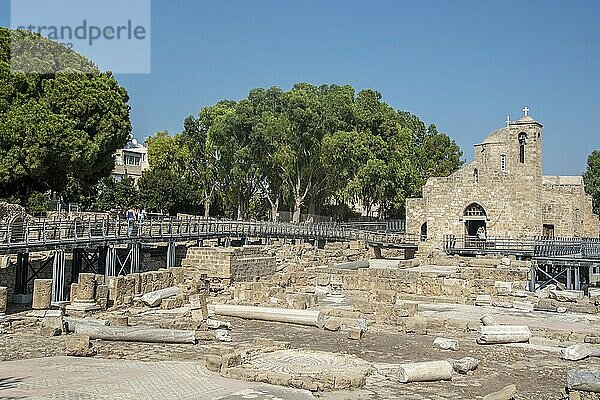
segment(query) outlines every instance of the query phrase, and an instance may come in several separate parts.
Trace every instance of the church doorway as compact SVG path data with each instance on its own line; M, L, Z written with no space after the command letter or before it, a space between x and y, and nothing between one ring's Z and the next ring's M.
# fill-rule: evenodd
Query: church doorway
M465 210L464 214L463 219L465 223L465 235L469 237L473 237L479 239L486 239L487 235L487 227L486 223L487 219L487 215L483 207L476 203L471 203Z
M485 220L469 220L465 222L465 233L467 236L480 237L482 230L485 234L486 230L486 224Z
M550 224L543 224L543 237L549 238L553 238L555 235L555 229L554 225Z
M425 241L427 241L428 232L427 223L426 221L425 223L421 225L420 232L420 240L424 242Z

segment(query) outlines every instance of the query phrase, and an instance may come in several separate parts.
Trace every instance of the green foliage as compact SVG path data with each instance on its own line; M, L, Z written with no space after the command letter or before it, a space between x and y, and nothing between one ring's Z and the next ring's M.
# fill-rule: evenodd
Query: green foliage
M270 214L275 217L280 207L293 212L295 222L300 220L300 210L330 214L343 218L353 215L349 207L360 204L372 213L377 212L381 218L403 216L406 197L417 196L427 177L450 174L460 167L462 154L458 146L448 136L438 133L434 125L427 126L412 114L394 109L382 101L381 93L371 90L363 90L357 94L351 86L328 85L316 86L300 82L287 92L275 87L268 89L253 89L246 98L238 102L224 101L202 109L197 118L189 116L184 122L184 131L172 137L162 131L149 140L149 159L155 174L164 169L166 180L171 179L173 185L188 182L181 190L187 190L191 198L204 202L205 211L214 203L221 203L229 216L241 218L265 216L265 206L271 206Z
M40 212L46 211L48 208L49 198L46 193L34 192L28 198L25 206L26 210L29 214L34 214Z
M592 197L594 206L594 213L595 213L600 215L600 150L594 150L590 155L587 160L587 169L583 176L585 187L586 192Z
M129 207L137 205L138 199L138 191L132 178L126 177L118 181L117 181L112 177L108 177L101 180L98 185L97 192L97 207L99 210L112 211L118 213L124 213Z
M265 198L257 193L251 198L248 210L248 218L255 220L266 220L269 215L269 208L265 199Z
M88 60L63 46L33 34L0 28L0 197L12 197L29 198L32 193L50 191L61 192L68 188L90 188L101 178L109 175L113 167L113 152L125 144L131 131L127 91L117 84L111 73L102 73ZM21 39L15 47L12 60L10 44L11 34ZM41 66L54 73L40 74L32 71ZM68 197L78 197L74 193Z
M188 180L169 169L152 167L150 170L144 172L138 182L139 194L138 203L148 211L153 211L167 214L188 211L194 207L193 189Z

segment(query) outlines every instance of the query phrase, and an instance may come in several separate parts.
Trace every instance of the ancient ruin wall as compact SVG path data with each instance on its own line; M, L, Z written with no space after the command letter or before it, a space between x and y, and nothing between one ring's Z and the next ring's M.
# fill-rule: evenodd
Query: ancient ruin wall
M264 247L258 246L245 246L240 248L196 247L189 248L185 259L183 260L182 265L186 267L193 267L197 269L202 273L211 278L226 279L233 281L251 281L257 277L271 275L275 272L276 264L276 258L270 254L265 254Z
M546 224L554 225L555 236L559 236L598 237L598 216L593 213L591 197L585 193L583 185L574 185L544 184L543 188L544 192L543 223Z

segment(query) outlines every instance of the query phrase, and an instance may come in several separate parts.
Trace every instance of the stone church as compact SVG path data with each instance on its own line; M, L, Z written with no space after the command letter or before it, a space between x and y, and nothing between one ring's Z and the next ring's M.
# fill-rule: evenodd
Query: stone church
M599 220L592 210L592 198L585 193L582 176L544 176L542 172L542 124L528 115L529 108L525 107L523 118L513 122L507 121L507 126L494 131L479 144L474 145L474 160L448 177L429 178L423 188L423 198L408 199L406 205L407 233L419 235L436 247L441 246L445 235L454 235L458 237L484 235L488 238L494 237L513 238L531 238L536 236L585 237L599 237Z

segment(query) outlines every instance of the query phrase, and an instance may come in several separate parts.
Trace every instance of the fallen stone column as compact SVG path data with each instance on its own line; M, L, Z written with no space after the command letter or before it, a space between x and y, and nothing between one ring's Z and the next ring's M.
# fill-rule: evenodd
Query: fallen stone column
M334 270L335 269L356 270L364 268L369 268L370 264L368 260L360 260L360 261L338 264L333 266Z
M179 330L154 328L122 327L98 326L91 325L76 324L75 329L75 333L79 335L86 335L93 339L99 339L113 341L144 342L149 343L172 343L183 344L187 343L196 344L195 331L189 330Z
M511 343L528 342L532 335L531 332L527 326L482 326L478 328L478 336L476 340L478 344L496 344Z
M63 319L66 331L69 332L75 332L78 325L105 326L109 325L108 321L99 319L83 318L68 317L64 317Z
M560 351L561 358L566 360L573 361L578 361L584 359L588 357L592 354L590 350L586 345L582 344L576 344L566 348L562 348Z
M144 303L151 307L159 306L163 299L165 299L176 295L182 290L178 287L171 287L167 288L147 293L140 298Z
M8 302L8 291L7 287L0 287L0 313L5 313Z
M324 324L324 318L321 311L314 311L293 309L275 308L248 306L218 304L214 306L214 311L216 315L236 317L247 319L252 319L268 321L288 323L322 328Z
M400 383L418 382L424 382L444 380L452 380L453 365L447 361L433 361L431 362L412 363L406 364L401 364L396 375Z
M500 325L493 317L489 315L485 315L485 316L481 318L481 322L486 326L498 326Z
M581 391L588 392L600 393L600 370L588 371L573 370L569 370L567 374L567 385L568 389Z

